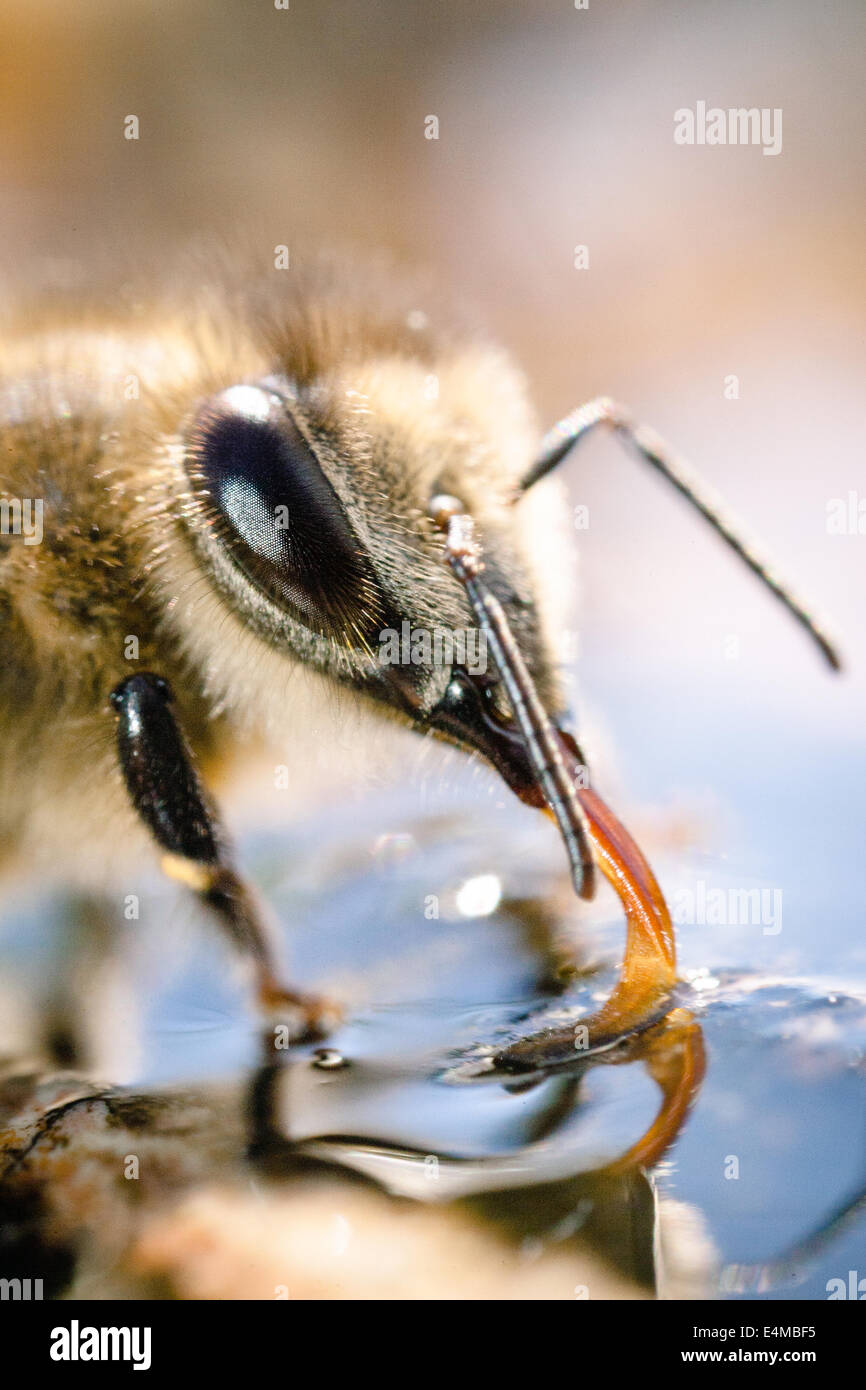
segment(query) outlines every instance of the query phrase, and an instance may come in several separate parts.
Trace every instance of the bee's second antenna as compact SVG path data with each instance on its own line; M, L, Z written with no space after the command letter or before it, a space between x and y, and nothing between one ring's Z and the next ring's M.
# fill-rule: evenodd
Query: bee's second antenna
M637 456L656 470L698 511L721 538L775 596L810 636L831 668L838 671L842 665L839 651L816 617L799 599L771 566L746 539L721 504L688 467L653 430L635 422L626 407L602 396L578 408L552 428L542 442L538 457L519 482L514 497L515 501L551 471L584 439L600 425L612 429Z

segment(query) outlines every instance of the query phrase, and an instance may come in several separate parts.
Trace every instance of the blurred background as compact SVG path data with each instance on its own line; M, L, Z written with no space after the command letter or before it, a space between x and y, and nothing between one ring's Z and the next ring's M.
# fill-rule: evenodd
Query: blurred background
M705 842L672 860L662 877L669 895L696 882L781 887L786 908L782 932L684 924L681 957L694 969L731 965L862 989L866 984L864 817L866 778L863 598L866 575L866 481L862 395L866 357L864 7L856 0L770 0L714 6L628 0L576 9L570 0L410 3L403 0L293 0L285 11L264 0L52 4L34 0L0 11L0 235L7 276L25 256L72 267L96 246L139 243L143 228L157 260L179 239L251 225L263 243L368 250L430 274L512 352L527 374L542 426L599 392L616 396L669 439L724 496L840 638L847 671L832 678L794 625L685 507L606 438L591 442L568 467L573 501L588 507L589 527L575 533L583 570L578 662L580 713L603 727L630 808L654 807L669 824L701 808L712 828ZM831 1119L815 1113L813 1134L827 1121L827 1153L784 1158L792 1177L778 1234L794 1240L805 1188L813 1192L816 1221L833 1153L851 1159L837 1183L840 1200L864 1166L861 1102L845 1093ZM782 153L770 158L755 146L677 146L673 112L697 104L782 109ZM760 1215L779 1192L777 1154L729 1230L729 1257L758 1258L769 1245ZM683 1141L681 1194L705 1209L720 1201L711 1134L697 1123ZM746 1127L768 1097L737 1101L740 1062L722 1059L717 1119ZM863 508L862 533L828 534L828 504ZM838 1046L862 1066L861 1044L842 1034ZM138 116L140 139L124 139L124 119ZM438 140L424 138L427 117L438 117ZM589 267L575 268L575 247L587 247ZM765 1081L778 1096L785 1068Z

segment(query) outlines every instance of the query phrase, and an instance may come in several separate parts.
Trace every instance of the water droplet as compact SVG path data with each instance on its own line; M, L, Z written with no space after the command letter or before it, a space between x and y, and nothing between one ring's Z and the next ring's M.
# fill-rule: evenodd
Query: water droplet
M347 1065L346 1059L338 1050L330 1048L322 1048L315 1051L313 1055L313 1063L317 1068L327 1070L338 1069Z

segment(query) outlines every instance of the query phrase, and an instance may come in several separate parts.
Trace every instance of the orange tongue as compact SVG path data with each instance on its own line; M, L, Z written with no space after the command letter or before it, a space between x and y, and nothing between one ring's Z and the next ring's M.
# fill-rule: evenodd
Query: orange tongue
M588 821L590 834L598 865L620 898L627 920L626 944L620 977L614 990L599 1011L584 1021L590 1029L591 1041L598 1043L605 1037L625 1034L650 1021L662 1001L670 992L676 981L675 939L669 912L658 883L646 859L627 831L596 793L588 788L577 788L577 795Z
M515 793L528 804L544 809L558 826L568 852L574 883L581 896L592 896L593 876L586 843L588 833L599 865L621 900L627 920L626 947L618 983L602 1008L583 1022L596 1046L653 1022L676 981L674 934L667 906L647 861L629 835L594 791L579 785L584 762L573 737L546 713L500 602L483 581L484 564L471 519L458 498L438 494L430 500L430 515L446 536L445 559L462 585L482 631L487 635L514 716L510 721L495 717L484 706L484 687L464 673L478 706L462 730L464 742L471 728L475 747L489 755ZM454 708L440 716L439 729L454 731ZM464 680L455 680L459 698L466 696ZM575 796L584 814L578 814ZM503 753L510 748L511 762Z

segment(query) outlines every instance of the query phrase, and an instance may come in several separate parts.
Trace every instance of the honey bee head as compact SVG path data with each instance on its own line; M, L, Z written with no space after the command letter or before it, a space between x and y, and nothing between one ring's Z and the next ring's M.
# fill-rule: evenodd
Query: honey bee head
M502 353L485 345L434 341L420 312L396 319L355 314L342 304L319 300L256 320L256 352L243 364L251 368L198 400L182 425L180 440L185 540L208 579L206 603L188 611L199 630L190 640L217 672L231 667L232 699L241 684L260 705L270 697L254 683L285 689L273 672L299 663L333 685L349 687L399 719L489 753L480 732L479 717L505 715L502 690L465 595L443 561L443 538L428 514L432 495L456 494L475 519L484 548L486 582L502 604L527 665L549 709L561 702L550 639L551 589L569 582L561 572L550 585L550 568L561 519L556 516L555 486L513 505L513 484L530 459L535 433L522 380Z

